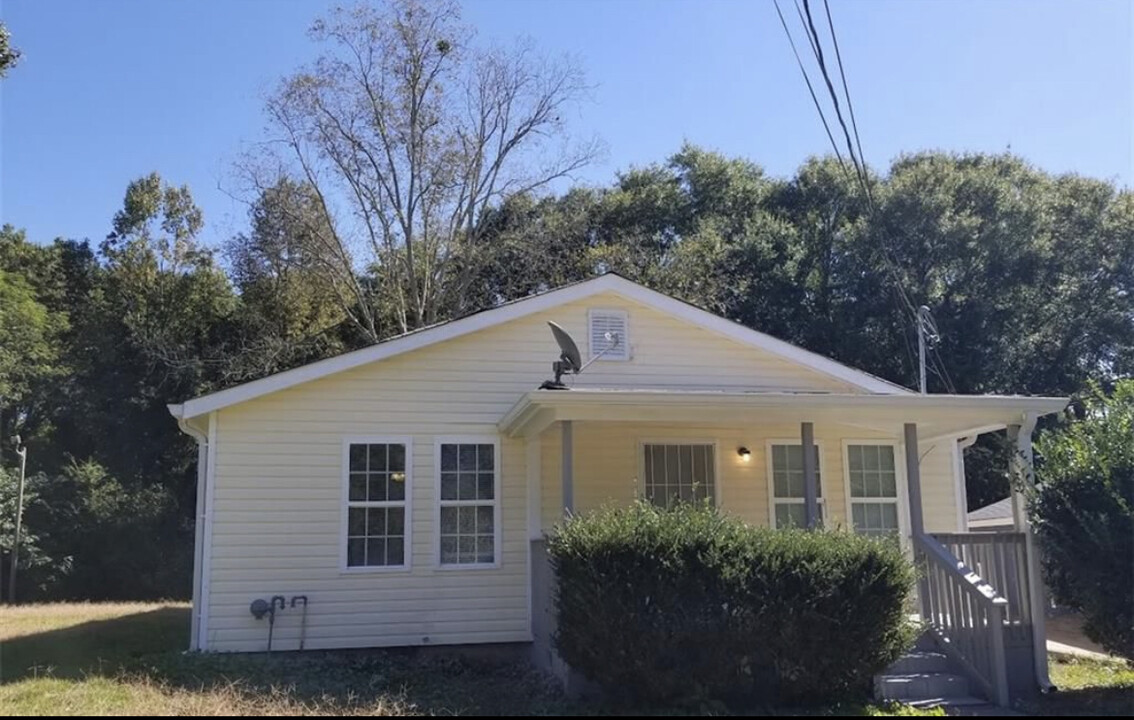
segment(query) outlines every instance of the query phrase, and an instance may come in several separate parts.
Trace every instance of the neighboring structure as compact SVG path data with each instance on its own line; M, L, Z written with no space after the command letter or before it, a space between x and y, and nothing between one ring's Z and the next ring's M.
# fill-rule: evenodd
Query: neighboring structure
M1012 498L1009 497L969 512L967 516L968 529L975 532L1007 532L1015 529L1015 523L1013 515Z
M199 477L192 649L253 652L266 649L268 625L249 614L250 601L306 596L307 607L278 611L273 630L276 649L533 642L539 662L551 664L549 597L541 537L565 514L641 497L658 502L708 497L724 511L758 525L808 524L809 519L871 535L898 535L935 568L921 588L924 612L943 636L958 635L953 651L972 653L973 672L995 693L1007 662L988 617L1030 625L1027 561L1011 579L988 567L1017 605L1007 610L985 582L967 574L933 532L964 551L964 484L960 445L980 433L1007 428L1026 452L1036 417L1064 408L1064 398L920 395L612 275L605 275L170 407L183 429L199 441ZM586 361L618 337L620 342L562 390L539 390L559 352L546 323L557 322L578 340ZM965 612L947 607L953 594L967 602Z

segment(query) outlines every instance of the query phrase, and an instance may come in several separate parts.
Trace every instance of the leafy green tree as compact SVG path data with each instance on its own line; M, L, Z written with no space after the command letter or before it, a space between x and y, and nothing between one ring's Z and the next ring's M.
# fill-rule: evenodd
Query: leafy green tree
M1036 447L1040 455L1037 490L1029 508L1042 546L1046 577L1056 601L1082 611L1088 636L1108 650L1134 660L1134 441L1134 380L1122 380L1108 397L1096 385L1085 399L1081 418L1042 435Z
M224 248L232 277L240 296L241 308L239 315L241 350L229 356L226 380L237 381L256 378L340 352L344 347L342 327L347 318L342 308L352 302L337 279L336 263L320 255L317 236L329 230L318 227L325 222L314 187L284 179L263 192L250 209L250 232L233 237Z

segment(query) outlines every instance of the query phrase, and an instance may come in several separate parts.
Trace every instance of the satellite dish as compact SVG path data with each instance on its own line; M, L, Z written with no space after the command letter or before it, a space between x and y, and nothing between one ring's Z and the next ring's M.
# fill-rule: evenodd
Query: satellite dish
M578 346L568 332L555 322L547 321L561 352L559 359L552 364L555 379L546 381L541 385L541 389L549 389L564 390L569 388L562 382L562 374L569 373L576 374L580 373L593 362L620 343L620 338L618 334L609 332L605 333L605 338L609 344L584 365Z
M548 324L557 343L561 351L561 361L568 364L567 370L577 373L583 366L580 352L577 345L568 333L561 326L554 322L549 321Z

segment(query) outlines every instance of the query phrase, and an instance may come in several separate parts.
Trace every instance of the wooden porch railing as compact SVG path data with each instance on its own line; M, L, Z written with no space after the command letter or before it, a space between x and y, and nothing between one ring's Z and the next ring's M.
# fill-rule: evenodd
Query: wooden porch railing
M990 700L1006 708L1010 703L1005 631L1012 614L1011 603L960 557L969 556L988 576L1006 579L1010 574L1007 558L1015 558L1013 542L969 534L959 534L936 537L922 534L914 537L914 544L918 559L922 562L924 576L920 585L922 610L925 620L939 637L946 652L961 664L984 691Z

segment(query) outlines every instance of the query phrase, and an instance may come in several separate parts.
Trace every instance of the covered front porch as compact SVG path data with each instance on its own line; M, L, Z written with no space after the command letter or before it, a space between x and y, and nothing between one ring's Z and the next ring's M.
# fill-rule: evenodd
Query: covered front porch
M532 544L533 634L540 663L554 668L551 578L543 553L542 537L566 514L641 498L664 504L679 500L705 500L753 525L839 528L872 535L898 537L923 569L917 597L921 614L945 651L960 661L989 699L1001 703L1047 685L1042 586L1021 497L1017 499L1017 532L996 537L967 533L962 446L983 432L1007 429L1018 445L1012 472L1031 483L1031 434L1036 417L1063 409L1064 399L977 396L865 395L657 390L532 390L499 423L503 434L526 441L530 538Z

